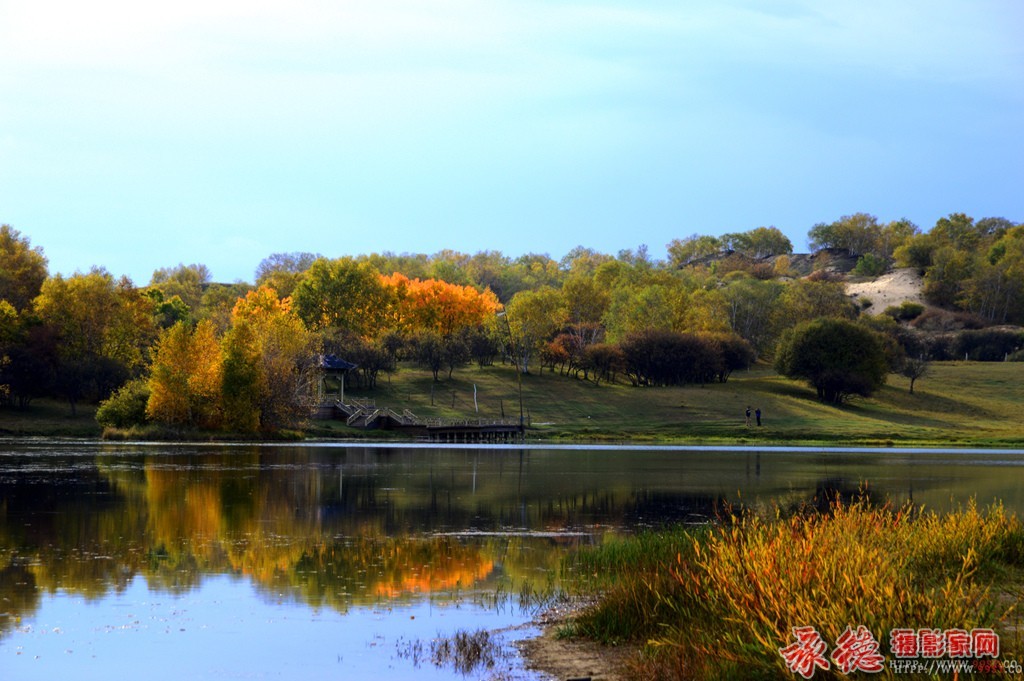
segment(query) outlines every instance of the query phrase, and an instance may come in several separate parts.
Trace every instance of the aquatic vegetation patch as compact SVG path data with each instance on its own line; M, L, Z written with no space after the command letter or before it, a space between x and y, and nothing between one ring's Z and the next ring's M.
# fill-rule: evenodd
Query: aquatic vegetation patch
M743 513L723 518L723 522L696 533L674 531L655 538L622 541L573 562L572 569L600 567L603 595L600 604L579 617L572 631L608 642L633 641L644 648L629 676L637 678L738 678L792 676L779 650L791 642L795 627L812 627L828 641L836 642L847 628L863 626L878 639L881 654L889 655L889 632L898 629L959 630L992 629L1002 635L1002 658L1012 659L1021 650L1019 631L1013 620L1024 573L1024 526L998 504L982 512L973 504L944 516L912 507L876 506L863 499L847 504L835 502L823 510L807 509L791 515Z

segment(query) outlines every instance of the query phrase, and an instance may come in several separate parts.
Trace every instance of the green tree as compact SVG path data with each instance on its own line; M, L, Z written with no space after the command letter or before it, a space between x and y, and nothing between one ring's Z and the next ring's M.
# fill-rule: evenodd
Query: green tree
M940 218L930 232L933 238L957 250L966 251L971 251L981 246L983 241L990 236L977 228L972 218L962 213L953 213L946 217Z
M925 299L933 305L945 307L955 307L959 301L965 282L972 276L975 266L975 256L970 252L947 245L939 248L932 253L932 262L925 274L923 292Z
M896 250L918 235L920 231L917 225L905 217L888 223L882 227L879 241L873 254L887 261L892 261Z
M567 315L560 291L550 287L544 287L538 290L529 290L518 293L510 302L506 309L505 319L510 337L509 342L519 370L523 373L529 373L529 364L532 357L539 352L544 343L550 340L567 321Z
M961 292L958 302L966 309L993 323L1024 323L1024 226L1017 226L1006 231L985 254L976 256L972 275L961 283Z
M777 301L785 289L784 285L778 282L744 278L730 282L722 292L728 304L728 319L731 329L741 337L749 342L759 354L768 353L774 346L776 332L774 327L773 312L777 305Z
M10 398L11 390L7 382L6 369L10 363L9 350L18 335L18 313L8 301L0 299L0 404L6 404Z
M29 239L8 225L0 225L0 300L7 300L16 311L24 311L38 294L47 276L47 261L41 248L31 246Z
M367 263L361 263L349 257L331 260L321 258L314 262L296 288L293 296L294 306L299 317L311 330L317 330L334 328L349 331L365 337L373 337L385 331L383 323L391 303L389 291L383 283L379 274Z
M779 373L790 378L806 380L814 387L820 400L827 403L840 404L854 395L869 396L885 383L889 365L883 341L877 333L851 321L833 318L821 318L799 324L783 333L776 350L775 367Z
M793 246L789 238L780 230L773 226L756 228L748 232L749 238L749 250L746 255L758 259L772 256L789 254L793 252Z
M894 251L894 258L898 266L915 268L923 273L931 266L933 254L938 247L937 241L929 234L914 234L901 243Z
M842 217L833 223L820 223L813 226L809 232L809 243L812 250L829 249L843 250L853 256L868 253L878 253L883 229L875 216L863 212Z
M846 294L842 283L826 281L813 281L802 279L787 284L772 309L773 325L776 334L800 322L812 320L821 317L831 317L853 319L857 314L857 308Z
M222 341L223 354L221 395L225 429L234 432L256 432L260 426L260 400L264 387L260 364L260 352L251 325L244 321L237 321L225 335Z

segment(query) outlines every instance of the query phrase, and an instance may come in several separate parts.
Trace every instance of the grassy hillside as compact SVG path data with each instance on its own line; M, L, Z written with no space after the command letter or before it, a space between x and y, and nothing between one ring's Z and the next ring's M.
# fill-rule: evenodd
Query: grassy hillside
M734 443L854 444L1024 446L1024 363L951 362L934 364L929 374L915 384L915 394L909 394L907 379L890 374L889 383L873 398L855 400L839 409L819 403L812 388L781 377L765 366L735 373L727 383L671 388L636 388L626 385L597 385L548 372L528 374L522 378L523 405L530 427L528 438L568 441ZM456 372L453 379L432 385L429 372L404 366L389 379L383 375L375 392L349 391L346 396L373 398L378 406L409 410L422 417L473 418L516 417L519 411L516 378L511 367L466 368ZM316 429L318 435L351 436L361 434L338 423L321 422ZM744 427L745 406L763 409L763 427ZM474 407L474 383L477 391L478 412Z
M626 385L595 384L544 371L522 376L523 405L531 440L590 442L790 444L932 445L1024 447L1024 363L951 362L934 364L930 373L915 384L915 394L909 395L907 379L890 374L888 383L874 398L856 400L840 408L819 403L810 387L778 376L769 368L761 366L735 373L726 384L669 388L636 388ZM383 374L376 391L348 391L345 396L375 399L377 406L410 410L420 417L475 418L518 417L519 409L517 382L511 366L469 367L457 371L452 379L433 384L430 372L406 365L389 378ZM79 405L78 416L72 417L67 403L38 399L26 410L0 408L0 434L87 437L99 437L101 430L94 420L95 406ZM337 421L316 421L308 432L308 436L338 438L396 438L394 432L354 430ZM745 406L763 409L763 427L744 427ZM474 384L477 391L478 412L474 407Z

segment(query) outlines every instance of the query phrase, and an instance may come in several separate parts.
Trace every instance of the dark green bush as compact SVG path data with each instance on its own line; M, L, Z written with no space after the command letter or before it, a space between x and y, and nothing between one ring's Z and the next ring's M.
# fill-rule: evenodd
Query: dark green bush
M99 424L105 427L122 428L128 428L146 423L146 407L150 394L149 384L146 379L139 378L128 382L112 394L111 397L101 403L96 414L96 419Z

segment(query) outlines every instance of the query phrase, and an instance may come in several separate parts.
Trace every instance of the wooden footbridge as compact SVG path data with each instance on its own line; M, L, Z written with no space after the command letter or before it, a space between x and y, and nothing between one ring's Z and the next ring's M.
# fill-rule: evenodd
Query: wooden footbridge
M450 443L510 443L523 441L525 430L523 422L517 418L487 419L421 419L408 410L398 412L390 408L378 408L372 400L353 400L347 403L338 400L322 403L317 413L317 418L345 420L348 426L365 429L400 430L412 436L433 442Z

